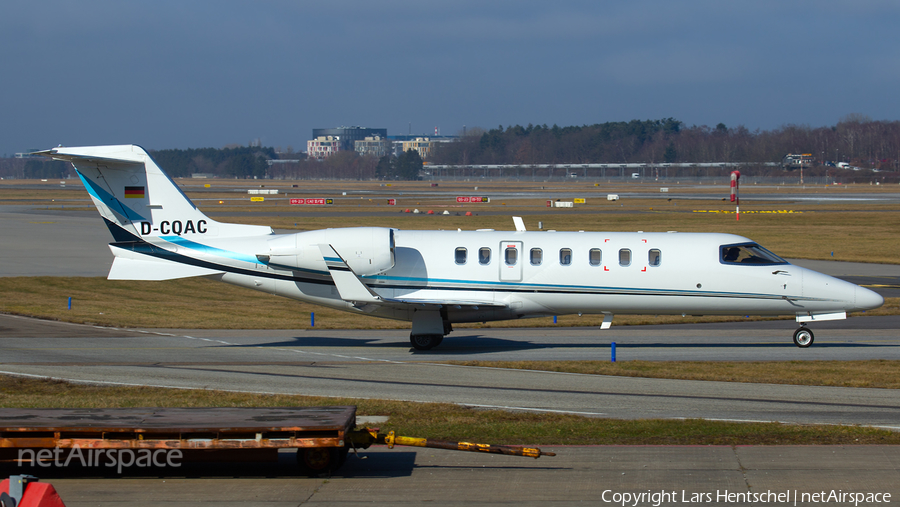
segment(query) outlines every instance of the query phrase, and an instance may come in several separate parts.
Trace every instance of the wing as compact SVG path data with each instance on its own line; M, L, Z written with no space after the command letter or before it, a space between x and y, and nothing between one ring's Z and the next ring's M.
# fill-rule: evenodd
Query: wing
M437 310L446 307L452 307L456 309L466 308L476 310L480 308L504 308L508 305L491 301L463 300L437 300L410 298L387 298L380 296L362 282L336 250L329 244L319 244L318 246L341 298L345 301L351 302L354 306L364 311L372 311L379 307L391 307L405 309L412 307L423 309Z

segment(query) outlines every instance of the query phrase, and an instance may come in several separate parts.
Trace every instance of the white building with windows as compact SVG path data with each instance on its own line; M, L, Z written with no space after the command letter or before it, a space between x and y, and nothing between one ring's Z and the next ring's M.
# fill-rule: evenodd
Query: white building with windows
M307 141L307 153L309 159L323 160L334 154L340 150L340 141L338 137L334 136L320 136L315 139Z

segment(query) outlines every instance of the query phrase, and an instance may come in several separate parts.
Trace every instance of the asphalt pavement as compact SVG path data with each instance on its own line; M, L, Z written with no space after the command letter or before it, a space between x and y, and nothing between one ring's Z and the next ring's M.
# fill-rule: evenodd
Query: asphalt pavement
M619 418L703 418L743 421L775 421L795 423L858 424L900 429L900 398L894 390L653 379L445 365L442 360L541 360L563 358L611 360L611 343L599 339L597 329L564 328L480 330L445 340L440 349L423 353L410 348L403 331L315 331L120 330L41 321L11 316L0 316L4 339L0 340L0 373L60 378L71 381L323 396L451 403L467 406ZM896 334L897 317L850 318L844 329L833 329L809 349L798 349L785 337L775 340L782 322L624 327L607 332L623 346L617 346L617 360L662 358L731 360L844 359L857 358L900 359L900 337ZM723 338L728 329L740 329L739 339Z

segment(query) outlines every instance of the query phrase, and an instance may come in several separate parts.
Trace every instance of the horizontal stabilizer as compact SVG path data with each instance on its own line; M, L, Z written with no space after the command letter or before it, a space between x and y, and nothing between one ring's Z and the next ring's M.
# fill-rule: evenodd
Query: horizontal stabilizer
M108 275L108 280L134 280L157 281L221 274L223 272L200 267L161 260L145 260L120 257L116 257Z

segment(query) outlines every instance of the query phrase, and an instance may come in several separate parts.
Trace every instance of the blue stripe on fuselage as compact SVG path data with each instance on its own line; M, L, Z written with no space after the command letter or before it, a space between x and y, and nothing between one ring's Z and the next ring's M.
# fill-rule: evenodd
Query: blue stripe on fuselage
M254 256L213 247L185 239L179 236L161 236L159 238L185 248L199 252L218 256L240 261L256 264L263 264Z

